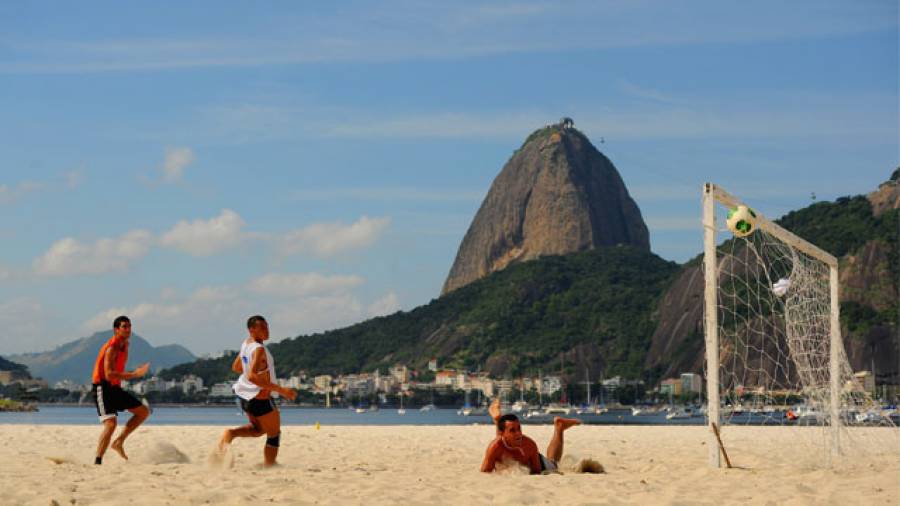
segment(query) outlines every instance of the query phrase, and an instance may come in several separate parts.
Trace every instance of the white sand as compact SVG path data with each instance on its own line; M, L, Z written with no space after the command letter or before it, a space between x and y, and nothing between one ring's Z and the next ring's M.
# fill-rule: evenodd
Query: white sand
M217 470L207 464L209 453L224 428L205 426L144 426L134 433L125 447L132 459L126 463L110 450L101 467L91 464L100 426L1 426L0 431L0 503L5 504L134 504L460 504L886 504L900 505L900 456L896 452L845 462L835 469L817 468L801 457L790 429L753 427L727 428L730 456L739 469L715 470L706 466L705 427L578 426L566 432L566 454L597 459L608 473L540 476L482 474L478 470L486 445L493 437L492 426L323 426L319 431L303 425L283 428L280 467L260 470L264 438L235 441L233 468ZM549 426L525 426L523 431L545 449L552 430Z

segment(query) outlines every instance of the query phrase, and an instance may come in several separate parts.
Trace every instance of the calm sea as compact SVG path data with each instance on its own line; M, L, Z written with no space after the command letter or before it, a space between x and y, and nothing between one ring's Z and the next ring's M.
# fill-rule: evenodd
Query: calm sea
M384 409L360 413L344 408L289 408L281 408L281 417L283 425L312 425L318 422L324 425L455 425L490 424L488 415L463 416L454 409L439 409L423 412L416 409L408 409L405 415L398 414L396 409ZM230 426L244 423L247 418L235 407L156 407L147 423L158 425L217 425ZM94 425L98 423L96 411L93 406L74 407L70 406L41 405L38 412L16 413L0 412L0 424L43 424ZM704 417L666 420L664 413L651 416L632 416L630 411L621 410L602 414L570 414L588 424L645 425L703 425ZM551 423L552 417L542 417L538 419L523 420L527 423Z

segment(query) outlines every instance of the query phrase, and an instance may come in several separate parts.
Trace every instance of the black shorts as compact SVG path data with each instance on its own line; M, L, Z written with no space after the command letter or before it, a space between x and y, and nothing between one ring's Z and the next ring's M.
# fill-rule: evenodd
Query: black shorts
M262 399L258 399L254 398L249 401L239 397L241 408L244 412L255 417L259 417L267 414L277 409L272 398Z
M101 421L116 417L118 412L136 408L142 405L140 401L130 393L125 391L119 386L113 385L107 382L103 382L99 384L94 384L92 388L94 400L98 415Z

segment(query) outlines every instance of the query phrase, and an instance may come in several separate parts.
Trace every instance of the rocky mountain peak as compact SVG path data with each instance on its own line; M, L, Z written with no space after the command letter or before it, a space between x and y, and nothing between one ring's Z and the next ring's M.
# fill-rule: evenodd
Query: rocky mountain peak
M650 251L648 231L638 207L629 194L615 166L574 125L571 119L564 118L557 124L549 125L532 133L506 164L496 178L465 235L442 291L445 294L514 263L534 259L544 255L556 255L620 244L633 245Z

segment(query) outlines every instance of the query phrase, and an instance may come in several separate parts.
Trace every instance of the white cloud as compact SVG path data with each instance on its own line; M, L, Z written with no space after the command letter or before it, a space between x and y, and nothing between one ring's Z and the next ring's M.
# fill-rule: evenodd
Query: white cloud
M240 299L240 291L232 287L217 287L209 286L199 288L187 297L179 297L173 293L166 293L165 302L142 302L134 305L109 308L100 312L82 324L82 328L89 333L109 326L117 315L128 315L133 321L137 332L142 334L141 327L151 329L151 332L180 333L184 331L178 327L187 326L196 329L215 324L217 320L226 320L246 312L246 301Z
M245 322L250 315L261 314L268 319L273 339L319 332L352 324L369 317L366 306L350 290L362 284L362 278L355 276L332 276L310 273L303 275L307 285L304 289L286 286L266 276L254 279L242 285L200 287L185 297L167 289L158 301L146 301L130 305L113 307L100 311L82 324L82 330L87 333L108 328L115 316L123 314L131 317L137 333L150 339L155 345L178 341L194 351L205 352L236 348L245 335ZM389 295L370 305L368 309L390 311L397 302Z
M356 297L350 294L337 294L335 295L306 297L273 304L266 311L272 316L267 316L272 330L279 329L280 335L291 336L319 332L344 326L357 322L364 317L362 305Z
M369 305L367 311L368 316L373 317L383 316L392 314L400 310L401 306L398 298L395 292L389 290L389 292Z
M86 244L70 237L59 240L50 247L46 253L34 260L33 267L37 275L50 276L66 276L84 274L99 274L127 270L132 263L146 255L152 242L152 236L149 231L139 229L130 231L117 238L102 238L91 244Z
M12 187L6 184L0 184L0 204L8 204L16 201L28 194L42 189L44 185L42 183L33 181L22 181Z
M308 252L321 256L326 256L344 251L364 248L373 244L390 223L390 218L370 218L363 215L359 220L349 225L338 222L313 224L301 229L288 232L279 241L278 249L281 255L288 256Z
M437 189L410 187L402 187L346 188L331 188L299 190L293 193L295 198L302 201L364 200L369 201L385 201L389 202L404 201L450 202L457 201L479 201L485 197L486 189Z
M0 334L0 354L12 353L18 351L36 351L28 345L46 336L43 333L48 314L38 300L28 297L18 297L0 303L0 326L3 330Z
M83 172L79 170L71 170L73 171L68 171L63 174L65 181L65 186L69 189L75 189L80 186L83 182L85 178Z
M665 47L694 44L739 43L820 38L896 28L897 9L893 2L798 3L770 2L722 5L714 1L694 3L689 8L678 2L567 1L563 9L552 3L513 2L473 5L455 2L410 5L406 2L389 2L355 9L313 10L301 13L286 11L274 24L271 17L246 16L241 21L248 31L266 33L264 37L244 37L215 28L200 38L192 34L176 33L164 38L68 40L11 40L4 49L15 57L0 63L0 73L35 73L136 71L140 70L311 64L326 62L376 62L460 58L535 51L591 50L640 46Z
M281 274L272 273L261 276L251 280L248 286L253 291L257 293L280 296L295 296L299 297L344 291L362 285L365 281L362 277L354 275L345 275L327 276L315 272L311 273Z
M237 245L242 239L241 229L245 223L237 213L228 209L224 209L219 216L206 220L198 219L191 222L184 220L180 221L160 238L160 245L183 251L195 256L209 256Z
M163 175L163 182L170 183L180 181L184 173L184 169L194 161L194 153L190 148L184 147L170 148L166 150L165 159L162 167Z
M623 79L617 82L617 86L619 90L626 94L640 99L666 103L672 103L677 102L673 98L656 89L642 86Z

